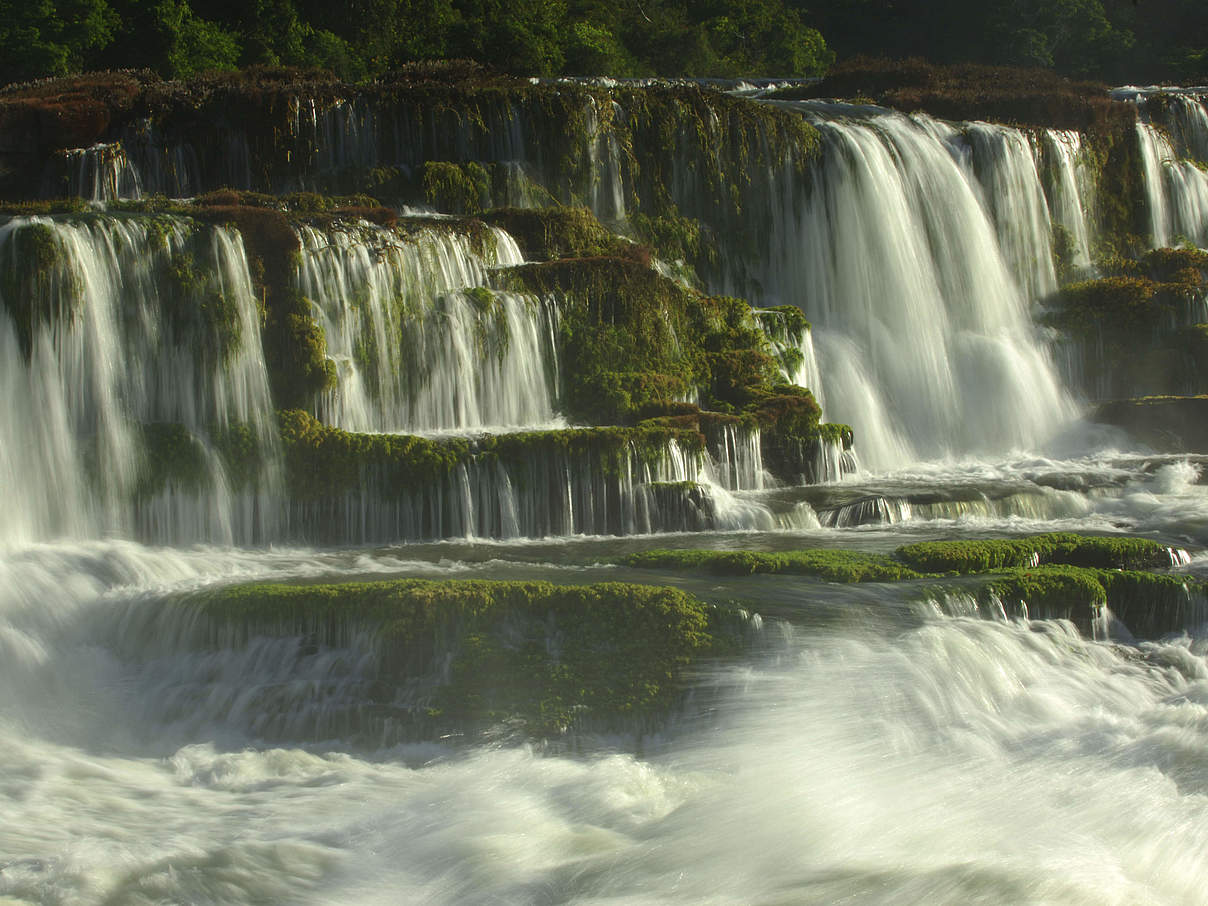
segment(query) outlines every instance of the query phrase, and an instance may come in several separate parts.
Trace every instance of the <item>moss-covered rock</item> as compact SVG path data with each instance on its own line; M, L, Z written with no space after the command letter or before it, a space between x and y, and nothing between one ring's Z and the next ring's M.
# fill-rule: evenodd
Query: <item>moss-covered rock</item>
M487 170L477 162L458 163L442 161L428 161L423 164L422 185L425 200L439 211L457 214L478 214L491 205L491 180Z
M240 232L249 257L252 279L260 296L265 316L262 339L274 400L283 409L310 405L316 395L334 384L335 377L332 364L326 357L325 337L313 314L311 304L296 289L294 277L300 250L300 241L288 218L278 209L247 205L202 204L191 208L192 215L206 221L231 225Z
M827 581L843 583L891 581L922 578L921 574L887 556L853 551L826 549L780 552L693 550L657 550L638 553L622 558L622 564L638 568L707 572L716 575L740 576L765 573L813 576Z
M562 258L579 258L615 255L622 251L624 241L603 227L589 209L581 207L551 207L538 209L508 208L494 209L483 214L481 219L488 224L502 228L515 239L526 259L530 261L545 261Z
M184 425L157 423L141 425L141 438L144 456L135 491L136 497L152 496L170 487L194 492L203 488L208 480L205 451L198 439Z
M567 383L562 398L571 418L596 423L624 423L673 413L687 399L697 398L703 408L738 414L772 397L781 375L773 348L745 300L706 296L658 274L648 263L633 257L602 257L558 261L515 268L506 275L509 284L521 290L560 298L560 348Z
M1208 254L1191 249L1157 249L1135 259L1115 257L1103 261L1101 265L1111 276L1068 285L1051 298L1042 322L1065 333L1064 341L1073 347L1085 393L1092 397L1102 398L1130 394L1180 394L1208 389L1198 363L1199 344L1191 322L1200 315L1202 300L1207 292Z
M429 690L409 716L418 735L432 735L450 729L480 729L497 722L521 723L530 734L555 736L571 728L644 729L674 705L681 688L683 669L699 657L734 651L744 629L741 614L712 607L679 590L613 583L585 586L557 586L547 583L406 580L368 583L236 586L198 594L186 602L197 609L212 644L244 644L255 636L302 636L317 644L347 644L359 631L372 637L379 680L400 687L418 682Z
M64 248L53 227L43 222L30 222L17 227L10 237L0 258L0 301L12 317L23 353L29 355L34 334L40 326L56 323L68 323L78 316L84 303L83 288L79 274L69 265Z
M375 475L374 491L385 494L408 494L419 486L445 478L456 466L475 460L493 459L506 464L526 464L544 453L561 452L585 462L596 462L608 474L618 475L631 453L642 463L656 463L672 441L689 453L700 453L705 441L696 430L647 426L519 432L470 438L427 438L407 435L351 433L324 425L303 411L293 410L279 414L290 493L301 499L321 499L361 490L367 474Z
M1138 638L1152 638L1186 629L1189 617L1203 616L1206 590L1203 583L1192 581L1180 576L1158 575L1146 572L1106 570L1065 566L1044 566L1037 568L1007 570L991 580L977 592L983 600L992 597L1006 603L1024 602L1032 619L1069 619L1084 635L1092 636L1103 630L1104 606Z
M1058 564L1109 569L1138 569L1169 568L1173 562L1170 548L1151 539L1114 536L1090 536L1073 533L1048 533L1009 539L922 542L901 547L895 551L895 557L919 572L936 573L974 573L1013 567L1037 566L1041 564Z
M792 87L773 93L772 97L786 99L817 98L856 98L909 112L921 110L941 118L959 120L986 120L1024 125L1101 132L1119 124L1131 126L1137 115L1130 105L1112 102L1103 83L1070 80L1050 70L974 64L939 65L919 59L893 60L856 57L834 66L824 79L812 84Z
M853 445L854 434L850 426L837 423L820 423L821 410L811 392L794 386L782 385L775 392L755 401L748 410L762 429L761 442L764 464L775 475L787 481L815 481L820 479L814 474L821 445L828 444L847 450Z

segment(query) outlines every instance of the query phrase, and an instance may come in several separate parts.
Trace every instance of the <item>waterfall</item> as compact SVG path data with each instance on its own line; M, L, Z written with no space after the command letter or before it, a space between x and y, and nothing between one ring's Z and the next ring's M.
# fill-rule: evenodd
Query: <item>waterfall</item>
M42 196L46 198L81 197L96 202L141 198L143 193L140 174L127 155L121 142L95 144L89 148L73 149L59 152L50 159L43 182Z
M1168 104L1166 121L1169 129L1177 144L1182 156L1208 162L1208 110L1204 109L1204 95L1192 95L1175 92L1167 95Z
M998 236L1000 249L1027 300L1042 298L1056 289L1056 276L1052 259L1052 236L1050 214L1030 143L1023 133L1011 127L975 121L965 127L965 135L971 149L972 167L979 181Z
M787 312L774 309L755 309L753 314L757 323L764 332L768 339L786 382L811 390L820 407L825 407L822 389L822 378L813 344L812 331L807 323L799 330L794 330Z
M818 341L828 414L853 424L866 464L879 469L913 459L981 451L1036 447L1074 412L1030 321L1026 300L999 246L996 230L981 201L979 187L940 138L947 133L928 118L886 114L857 119L826 119L801 106L824 135L823 155L812 171L807 201L781 213L763 283L776 298L799 300ZM1028 192L1035 198L1040 191L1038 182Z
M1157 248L1172 246L1181 241L1190 241L1200 246L1208 244L1208 175L1191 162L1178 157L1168 137L1149 123L1138 123L1137 132L1141 155L1143 179L1150 218L1151 246Z
M298 277L300 290L313 304L337 370L338 386L321 400L319 416L325 423L351 431L406 432L548 425L556 422L554 407L557 383L556 308L533 296L487 289L491 267L515 266L523 260L515 241L494 227L473 235L439 227L394 230L363 224L354 228L324 231L301 227L302 254Z
M619 104L609 99L598 103L594 97L589 97L587 121L588 125L588 155L590 163L590 206L597 217L606 222L624 221L626 212L625 195L620 147L615 129L607 128L607 121L625 114ZM601 115L603 109L607 110L606 116Z
M1114 90L1112 95L1116 100L1135 104L1143 121L1160 126L1171 141L1178 157L1208 162L1208 110L1204 105L1207 95L1203 88L1187 89L1163 86L1150 88L1125 87Z
M211 434L239 428L263 450L274 450L276 433L259 333L259 313L240 236L233 232L169 218L134 219L94 215L84 219L11 218L0 227L0 380L3 416L0 420L0 477L10 512L1 537L6 541L29 541L58 535L138 534L156 541L231 541L271 535L271 508L264 497L275 488L270 462L235 481L212 452ZM146 488L147 476L187 462L194 473L167 482L165 491ZM191 437L144 436L144 427L168 423L183 426ZM155 439L178 445L157 450Z
M716 463L716 482L724 489L733 491L763 489L767 480L763 465L759 428L724 421L719 424L706 424L702 426L705 430L708 448Z
M692 531L709 529L774 528L778 523L765 506L737 500L713 483L703 454L686 451L672 439L652 454L630 444L615 458L598 445L562 445L554 437L550 443L528 443L521 456L473 454L455 465L444 478L400 488L386 474L365 468L355 490L339 495L321 494L310 500L290 500L286 537L309 542L362 543L459 538L534 538L589 534L631 535L665 531Z
M1088 222L1089 199L1093 197L1094 186L1083 160L1081 134L1075 131L1047 129L1040 136L1040 152L1044 164L1046 196L1054 224L1064 229L1070 241L1070 265L1076 272L1086 272L1092 265L1091 249L1093 237Z

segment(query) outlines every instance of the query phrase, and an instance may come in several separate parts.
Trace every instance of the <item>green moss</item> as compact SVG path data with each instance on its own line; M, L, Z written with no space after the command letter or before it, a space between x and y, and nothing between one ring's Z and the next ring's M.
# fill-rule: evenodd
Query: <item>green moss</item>
M823 442L840 442L846 450L853 442L852 429L844 424L821 424L821 409L810 391L790 385L781 385L765 396L755 401L748 410L762 429L761 444L764 464L775 476L792 481L803 475L808 481L813 475L819 444Z
M40 326L70 321L77 317L84 303L83 288L80 277L68 263L64 249L53 227L44 223L27 223L15 228L6 245L6 253L0 261L0 299L13 319L24 356L30 354L34 334Z
M439 211L458 214L478 214L491 204L491 181L489 173L481 164L475 162L459 163L440 161L429 161L423 164L422 179L425 200Z
M204 447L184 425L157 423L142 425L141 430L143 461L135 494L140 497L151 496L169 487L195 492L205 487L209 480Z
M1124 240L1130 251L1149 244L1143 240L1127 241L1126 237L1143 237L1150 231L1144 191L1139 141L1134 125L1128 118L1136 116L1135 111L1125 109L1132 105L1116 104L1120 111L1089 134L1083 146L1083 155L1094 177L1095 193L1095 209L1098 215L1100 235Z
M772 348L746 302L734 298L704 296L656 273L646 262L630 257L606 257L557 261L520 267L508 272L505 279L515 289L560 299L560 350L566 378L562 401L572 420L625 423L675 412L684 399L700 395L702 406L729 412L741 411L771 396L781 374Z
M405 496L420 486L441 480L461 463L489 458L511 465L526 465L551 452L562 452L570 457L597 464L605 474L618 475L632 452L642 464L656 464L672 441L691 454L703 450L703 439L697 431L654 427L570 429L488 435L471 441L464 438L424 438L406 435L356 434L325 426L303 411L291 410L280 414L288 484L292 495L301 500L325 499L362 491L367 474L375 475L375 492L387 496Z
M46 216L60 214L71 214L80 215L94 213L94 208L86 201L78 196L64 199L18 201L0 201L0 215L15 216Z
M1169 548L1151 539L1113 536L1086 536L1073 533L1048 533L1015 539L925 542L899 547L894 556L919 572L938 573L973 573L1012 567L1032 566L1043 563L1114 569L1160 568L1171 566Z
M1092 623L1107 602L1107 594L1098 571L1068 566L1049 566L1037 568L1010 570L990 581L979 590L979 597L983 600L993 597L1005 603L1026 602L1029 614L1035 618L1069 619L1075 622L1083 632L1088 634Z
M529 733L554 736L574 726L616 727L657 718L676 702L684 668L700 657L732 650L742 628L738 614L710 607L680 590L614 583L585 586L557 586L547 583L408 580L330 585L251 585L206 592L192 599L216 636L301 635L325 641L349 638L352 627L370 631L375 638L382 680L399 684L435 678L431 708L425 716L438 726L478 726L499 721L522 721Z
M824 549L812 549L783 552L685 550L656 550L629 555L620 561L625 565L637 568L708 572L715 575L735 576L770 573L813 576L827 581L843 583L892 581L922 578L921 574L886 556L852 551Z
M720 259L716 238L707 232L699 219L681 216L674 205L669 204L660 216L650 216L638 211L629 218L630 225L639 241L649 245L658 257L670 261L682 260L693 263L700 262L709 267L716 267Z
M1138 262L1141 272L1157 283L1187 283L1197 286L1202 286L1208 273L1208 252L1194 247L1190 248L1162 248L1150 250L1143 255Z
M811 327L800 308L790 305L786 305L763 309L759 309L754 312L762 328L771 338L784 345L798 345L804 340Z
M1147 278L1120 276L1071 284L1062 289L1054 299L1059 308L1045 316L1045 320L1049 325L1076 334L1091 334L1105 327L1112 330L1129 332L1139 329L1150 330L1163 313L1155 302L1157 285Z
M1178 393L1199 389L1198 346L1193 329L1188 330L1187 320L1198 312L1198 305L1207 290L1208 254L1192 249L1157 249L1135 259L1114 257L1101 264L1112 276L1068 285L1049 300L1051 307L1041 320L1062 331L1081 353L1082 373L1089 396Z
M1149 638L1183 630L1195 610L1195 598L1203 598L1206 589L1203 583L1190 581L1183 577L1140 572L1082 568L1075 566L1044 566L1037 568L1008 570L991 580L977 592L984 601L993 596L1004 602L1024 601L1032 618L1072 620L1084 634L1090 635L1105 606L1138 637Z
M691 339L693 297L684 289L636 261L618 258L594 258L552 262L513 269L506 275L510 284L521 290L562 299L559 344L566 384L561 398L572 420L593 423L630 422L649 410L689 393L701 369L700 352L682 343L680 338Z
M603 227L589 209L578 207L556 207L537 209L502 208L489 211L482 216L482 221L507 231L516 241L527 261L542 261L561 258L578 258L617 254L623 247L623 241Z
M243 339L238 306L225 292L216 263L210 259L209 244L190 241L165 259L160 281L162 301L178 345L191 347L199 357L214 357L219 362L226 361L239 347ZM148 231L152 244L162 243L166 247L166 236L157 236L153 228Z
M686 550L659 550L640 553L623 558L621 562L630 566L659 569L694 569L729 575L761 573L790 573L812 575L838 582L885 581L951 574L979 573L1025 567L1021 575L1035 572L1039 564L1061 565L1045 575L1065 575L1087 570L1147 569L1171 566L1170 550L1158 542L1142 538L1085 536L1072 533L1049 533L1022 538L978 541L923 542L898 548L892 556L840 550L820 549L781 552Z
M403 494L419 484L430 484L445 476L461 461L468 457L470 450L468 441L458 438L435 440L405 435L355 434L326 426L299 409L281 412L280 421L288 486L295 499L309 500L333 497L361 490L366 472L373 469L379 477L381 493Z

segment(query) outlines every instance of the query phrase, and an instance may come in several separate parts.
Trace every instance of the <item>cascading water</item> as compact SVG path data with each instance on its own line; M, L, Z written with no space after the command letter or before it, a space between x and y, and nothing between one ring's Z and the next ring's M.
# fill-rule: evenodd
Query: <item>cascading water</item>
M141 198L143 193L140 174L127 155L121 142L97 144L88 148L76 149L61 152L52 159L43 180L43 197L60 198L66 196L77 196L96 202Z
M758 429L736 424L726 423L705 428L710 450L717 463L717 479L719 484L728 490L758 490L764 487L767 479L763 466L760 442L760 433Z
M757 322L767 337L779 364L784 378L787 382L810 390L820 406L825 407L822 389L822 378L813 344L811 329L807 326L795 331L785 311L772 310L756 310L754 314Z
M971 152L971 167L982 187L986 204L996 229L1002 254L1027 300L1042 298L1056 289L1056 277L1052 257L1051 219L1032 149L1027 137L1017 129L999 125L978 122L967 125L962 136ZM948 143L954 144L958 137L954 133L947 136Z
M852 422L866 464L880 469L905 460L980 451L1035 447L1071 417L1073 411L1029 320L1027 304L1000 249L993 223L979 200L980 190L938 137L946 132L928 119L885 114L858 119L824 119L807 107L824 137L825 151L812 173L808 200L800 209L784 211L764 283L777 298L796 300L814 325L829 415ZM1028 193L1043 207L1038 180Z
M1045 129L1039 139L1039 149L1043 167L1045 191L1054 226L1064 230L1070 246L1067 252L1070 256L1069 265L1075 273L1086 273L1092 265L1093 224L1094 218L1088 214L1094 186L1083 158L1081 134L1076 131Z
M434 226L404 233L366 225L339 231L301 230L302 248L299 290L314 304L326 337L328 354L336 364L338 385L321 402L319 415L324 422L350 431L407 432L554 425L558 373L555 338L557 309L537 297L488 289L490 268L518 265L523 259L512 237L493 227L483 236L469 236Z
M1202 88L1183 89L1174 87L1146 88L1125 87L1114 90L1112 94L1116 100L1135 104L1144 122L1158 125L1171 141L1178 157L1203 161L1208 159L1208 110L1204 105L1207 95Z
M211 433L238 426L249 433L271 460L276 434L259 332L259 314L239 234L173 219L141 220L97 215L86 219L12 218L0 228L4 408L0 457L10 515L4 530L5 541L31 540L60 535L86 537L108 532L137 533L154 541L227 541L272 536L267 496L275 490L271 463L261 475L242 475L249 487L236 493L216 459L206 453ZM200 457L190 488L169 483L166 489L142 489L149 473L167 466L147 456ZM181 425L192 437L185 449L149 450L141 428L159 423Z
M1208 869L1205 597L1190 586L1208 567L1203 553L1172 555L1163 595L1119 596L1079 633L1065 607L972 593L969 576L843 585L791 574L745 575L741 551L730 574L662 573L623 564L622 555L658 547L843 548L882 555L913 541L1055 529L1152 535L1201 550L1208 542L1208 492L1199 458L1108 453L1072 461L1006 453L1039 445L1071 412L1029 323L1028 296L1045 286L1047 211L1073 238L1075 270L1094 243L1075 134L1039 134L1030 170L1016 130L975 125L966 130L895 114L835 115L815 108L825 145L815 165L768 164L738 187L750 232L723 231L718 284L758 277L761 303L801 307L814 331L783 309L756 312L784 381L809 388L833 419L853 422L864 456L893 473L851 476L850 451L828 434L812 476L835 486L780 486L766 477L759 432L738 414L703 417L704 449L678 441L617 444L615 430L519 435L557 412L557 303L502 291L491 270L521 261L509 236L440 222L302 228L295 289L309 299L339 378L316 412L328 425L370 432L422 429L436 480L388 472L389 462L348 460L344 489L310 481L286 501L281 470L300 466L278 443L260 337L261 313L240 234L180 219L96 214L7 220L0 227L0 496L8 505L0 550L0 901L23 904L482 903L1198 903ZM385 676L381 660L405 646L343 596L301 619L285 605L260 627L238 612L206 619L192 596L233 582L421 577L673 584L721 607L738 600L765 613L757 644L738 655L721 646L683 678L682 706L657 733L571 734L534 745L509 723L415 743L404 722L433 717L432 681L454 671L448 639L433 638L433 675ZM361 101L296 102L300 187L344 166L422 166L423 148L504 167L520 192L546 152L515 104L485 104L482 132L447 109L422 126ZM248 140L216 131L215 147L126 143L149 191L196 192L222 171L232 186L254 186ZM500 658L556 658L569 642L551 613L539 635L513 619ZM683 157L667 190L688 217L712 203L703 188L718 157ZM607 128L626 113L610 108L590 131L596 173L623 172ZM578 187L593 205L623 214L613 177ZM256 465L231 467L229 434L262 451ZM1174 181L1156 179L1169 212L1186 203ZM592 639L595 663L635 657ZM972 454L988 458L911 465L917 457ZM348 449L411 440L355 436ZM281 542L358 546L290 551Z
M1178 157L1169 139L1150 124L1138 123L1137 132L1150 220L1151 246L1155 248L1169 247L1181 241L1190 241L1198 245L1208 244L1208 176L1191 162Z
M649 490L649 485L696 482L704 462L672 441L654 457L640 457L629 447L614 461L598 448L570 452L553 444L533 444L521 461L505 461L495 456L474 457L457 465L442 481L418 483L404 493L390 492L377 474L367 470L356 491L339 498L291 502L286 532L298 538L331 543L369 543L382 541L469 538L557 537L584 534L637 534L689 528L663 516Z

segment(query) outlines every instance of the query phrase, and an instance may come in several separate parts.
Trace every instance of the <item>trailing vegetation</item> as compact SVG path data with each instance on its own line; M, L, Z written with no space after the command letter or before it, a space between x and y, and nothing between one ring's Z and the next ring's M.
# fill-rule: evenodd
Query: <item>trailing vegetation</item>
M530 261L545 261L563 258L580 258L619 255L627 251L627 244L600 224L589 209L581 207L552 207L536 209L499 208L486 212L481 219L489 224L503 229L515 239L526 259Z
M429 697L414 716L418 725L435 731L520 721L529 733L554 736L572 728L640 728L665 713L677 700L684 668L699 658L733 651L742 636L743 620L739 612L718 610L677 589L611 583L585 586L557 586L547 583L406 580L368 583L236 586L202 593L191 599L215 638L226 644L260 635L298 635L326 644L345 643L358 630L372 633L381 681L399 686L420 681L429 685Z

